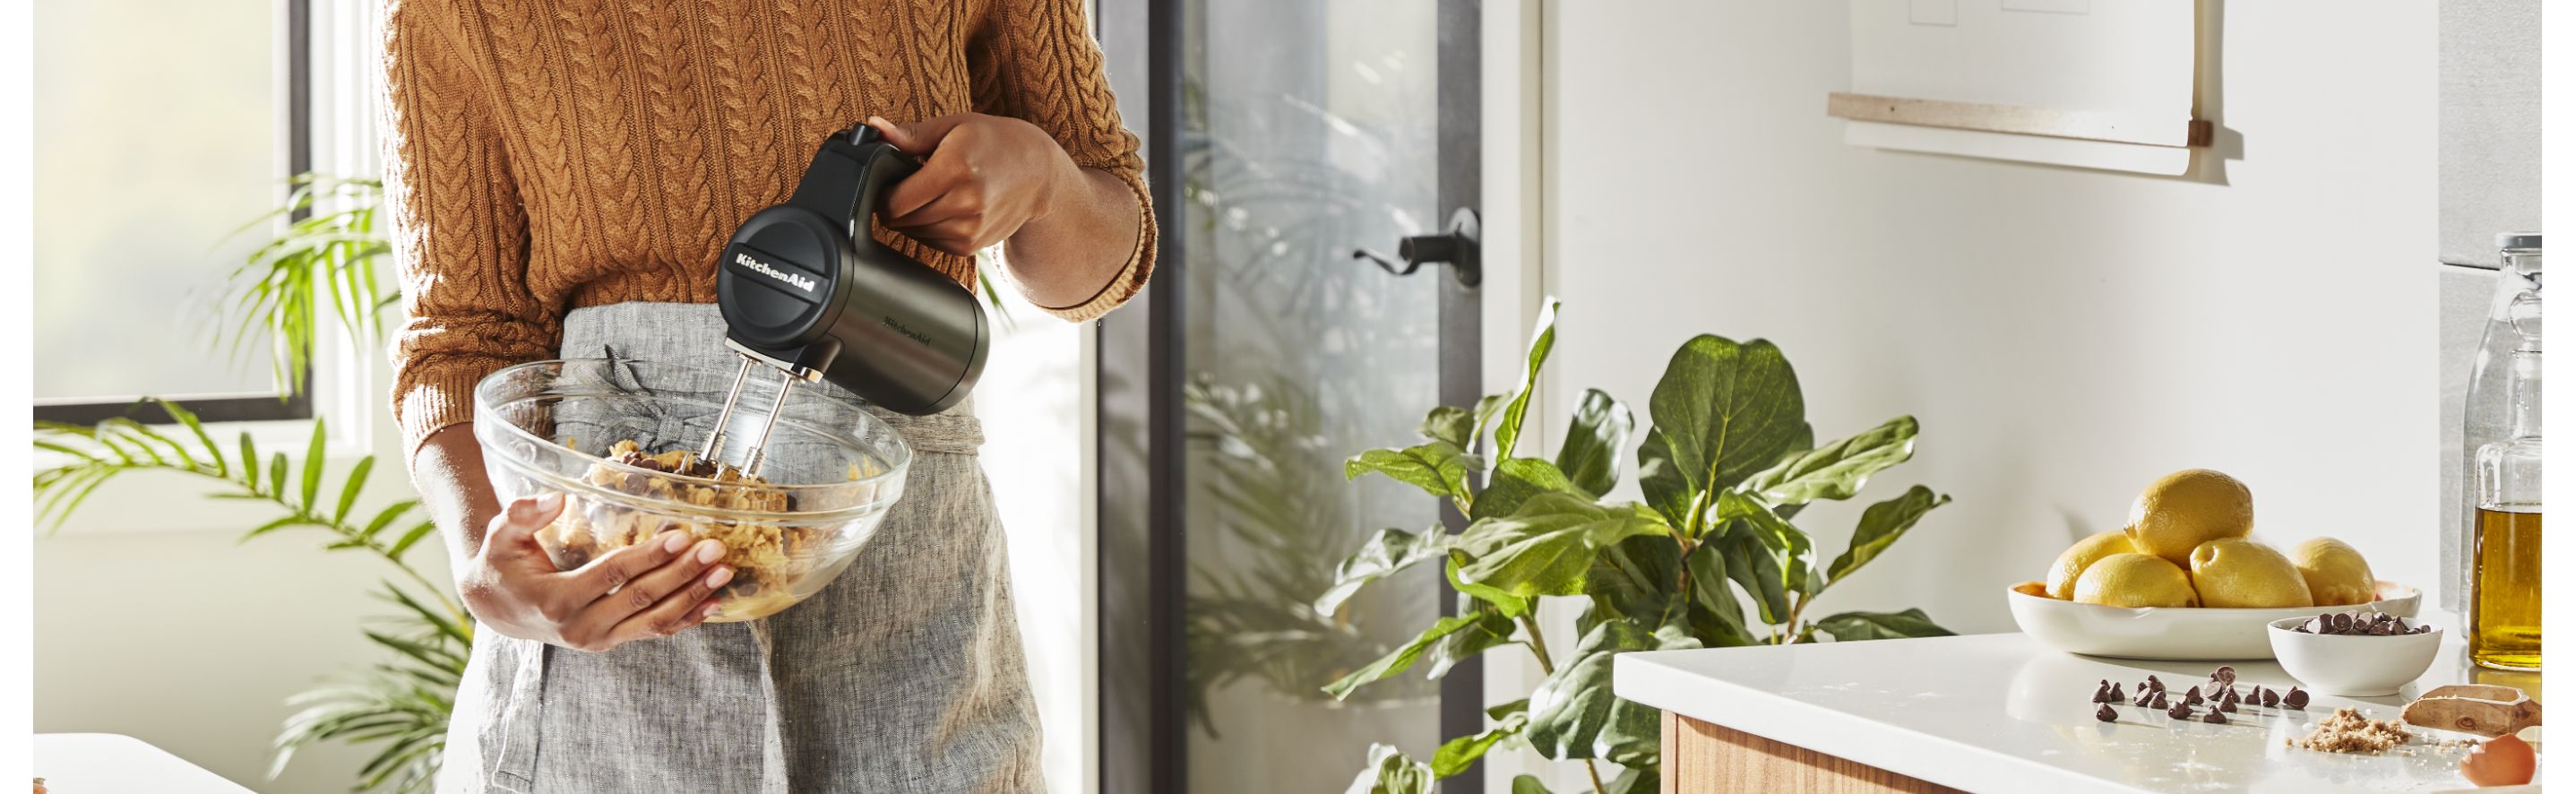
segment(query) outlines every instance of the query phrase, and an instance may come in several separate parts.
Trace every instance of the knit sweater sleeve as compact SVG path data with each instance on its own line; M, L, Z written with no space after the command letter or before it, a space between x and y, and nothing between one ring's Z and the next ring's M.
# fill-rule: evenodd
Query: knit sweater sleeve
M1049 133L1079 166L1112 174L1132 190L1140 216L1138 239L1117 274L1095 295L1076 305L1040 308L1069 321L1097 318L1141 292L1155 264L1157 230L1137 138L1124 127L1104 69L1101 50L1091 32L1083 0L998 0L985 19L968 59L977 111L1024 119Z
M407 460L435 430L472 420L472 388L483 376L510 364L549 357L559 336L561 311L535 296L528 281L528 220L492 106L494 97L472 69L465 22L430 0L396 0L385 22L386 116L383 125L386 206L391 219L393 255L402 289L405 319L394 342L393 410L404 439Z

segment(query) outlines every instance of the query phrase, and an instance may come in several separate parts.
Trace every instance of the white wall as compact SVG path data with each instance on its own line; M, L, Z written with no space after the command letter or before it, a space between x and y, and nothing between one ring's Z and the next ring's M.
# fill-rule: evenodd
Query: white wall
M2011 630L2001 589L2035 577L2077 533L2117 528L2135 491L2166 470L2203 465L2237 474L2255 490L2259 537L2284 544L2322 533L2353 541L2385 578L2428 586L2435 580L2434 427L2434 5L2410 1L2241 0L2224 3L2217 74L2203 73L2202 98L2241 154L2197 180L2153 178L1850 148L1823 109L1825 93L1848 87L1845 2L1627 2L1558 10L1549 29L1547 287L1565 299L1549 392L1560 407L1589 385L1607 389L1640 411L1671 349L1695 332L1778 341L1796 364L1819 435L1833 438L1909 412L1924 424L1916 461L1885 473L1863 497L1882 500L1918 481L1957 497L1855 580L1825 595L1822 610L1919 606L1961 632ZM1799 515L1828 560L1844 546L1859 504L1826 504Z

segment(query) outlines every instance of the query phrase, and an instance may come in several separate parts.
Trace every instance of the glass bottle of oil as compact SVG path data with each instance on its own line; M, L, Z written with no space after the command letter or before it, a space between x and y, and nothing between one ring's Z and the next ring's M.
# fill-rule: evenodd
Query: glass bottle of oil
M2499 669L2536 670L2541 669L2542 405L2541 301L2536 289L2514 298L2507 312L2516 337L2508 380L2509 428L2503 439L2481 446L2475 456L2476 518L2473 536L2475 546L2468 614L2470 657L2478 664Z
M2517 347L2519 336L2509 321L2513 299L2540 289L2543 254L2539 233L2506 233L2496 235L2498 269L2478 347L2472 360L2464 404L2459 464L2454 482L2460 496L2456 503L2454 543L2443 549L2443 569L2452 579L2442 589L2441 605L2466 615L2475 565L2478 494L2475 478L2476 453L2487 444L2508 438L2511 412L2508 402L2512 351Z

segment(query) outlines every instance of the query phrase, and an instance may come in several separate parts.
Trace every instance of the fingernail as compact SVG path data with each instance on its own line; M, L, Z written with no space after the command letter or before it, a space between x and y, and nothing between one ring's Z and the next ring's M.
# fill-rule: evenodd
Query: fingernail
M880 127L891 126L886 120L879 116L868 116L867 122L869 126Z
M721 609L719 604L710 603L702 609L702 614L706 617L711 618L718 615Z
M705 563L711 563L721 558L724 552L721 543L713 540L707 540L700 543L697 555L700 562Z
M676 553L682 550L688 543L687 534L676 531L665 532L665 538L663 544L665 551L671 553Z
M720 567L711 572L706 579L706 585L710 588L721 587L733 577L733 570L728 567Z
M556 509L562 504L563 494L556 492L550 492L537 497L534 502L534 507L541 511L551 511Z

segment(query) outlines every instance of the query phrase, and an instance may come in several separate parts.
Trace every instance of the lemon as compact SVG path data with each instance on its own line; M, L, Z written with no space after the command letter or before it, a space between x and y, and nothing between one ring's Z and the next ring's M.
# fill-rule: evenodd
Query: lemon
M2191 553L2191 581L2203 606L2262 608L2313 606L2313 601L2305 580L2285 555L2263 544L2244 538L2222 538L2202 544Z
M2112 554L2134 552L2138 551L2122 531L2106 531L2082 539L2065 550L2057 559L2050 571L2046 585L2046 594L2050 597L2063 600L2072 598L2077 580L2086 569L2101 559Z
M2250 490L2241 482L2224 473L2203 469L2189 469L2166 475L2144 489L2132 505L2124 531L2138 551L2163 558L2179 567L2190 565L2193 550L2210 540L2246 537L2253 527L2253 511Z
M2199 605L2189 576L2179 567L2159 557L2135 552L2122 552L2105 556L2090 566L2077 578L2072 599L2078 602L2126 607L2182 607Z
M2290 559L2303 578L2316 606L2364 605L2375 599L2375 580L2367 562L2357 550L2342 541L2327 537L2318 537L2299 543L2289 553Z

